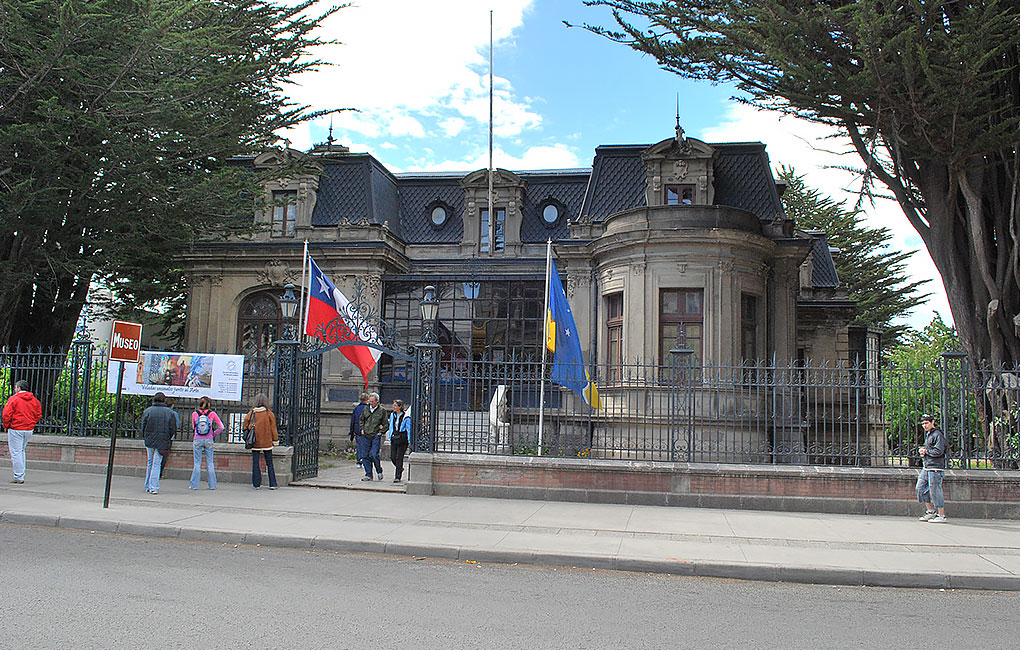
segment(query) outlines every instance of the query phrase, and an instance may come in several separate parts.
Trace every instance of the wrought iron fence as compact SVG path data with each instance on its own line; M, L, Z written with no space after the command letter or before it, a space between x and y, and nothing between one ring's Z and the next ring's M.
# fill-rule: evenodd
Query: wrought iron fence
M766 363L735 365L707 364L672 353L667 364L628 363L587 367L600 392L601 408L591 409L578 394L549 381L549 367L533 359L443 360L429 373L435 417L432 425L415 439L415 449L451 452L704 462L779 463L861 466L916 466L921 462L916 448L923 442L920 414L933 411L949 437L951 466L974 469L1016 469L1020 447L1020 369L972 367L962 354L946 354L934 365L922 367L872 367ZM43 417L36 429L39 433L80 436L110 436L114 404L106 351L80 340L68 351L20 348L0 349L0 400L7 400L15 380L25 379L43 404ZM256 393L265 392L272 400L276 389L276 356L246 357L242 403L213 402L226 427L220 441L239 441L241 421ZM126 395L121 400L120 436L137 437L141 413L150 401L146 397ZM190 416L195 400L180 400L174 405L182 420L176 439L191 440Z
M936 413L950 440L951 466L962 468L1017 468L1020 443L1020 371L969 367L963 355L948 354L932 367L881 367L762 363L735 365L705 364L674 354L666 365L634 363L586 367L600 391L601 408L590 408L578 394L551 382L538 361L512 358L498 361L446 360L441 363L436 393L437 427L434 450L459 453L522 454L645 460L740 463L779 463L858 466L919 466L918 450L924 437L919 421L924 412ZM541 384L546 382L541 432L539 422Z
M114 413L117 365L108 363L105 347L94 346L90 341L74 341L69 352L55 349L12 347L0 349L0 400L5 401L13 391L13 382L22 379L27 380L30 390L41 400L43 415L35 430L39 434L108 437L111 433ZM224 431L216 441L240 442L241 422L256 394L264 393L273 398L276 357L271 353L246 357L245 361L241 403L213 400L212 407L224 423ZM122 395L118 437L139 438L141 413L152 402L148 396ZM191 441L192 437L190 417L198 401L194 399L177 399L173 406L179 416L180 426L174 439Z

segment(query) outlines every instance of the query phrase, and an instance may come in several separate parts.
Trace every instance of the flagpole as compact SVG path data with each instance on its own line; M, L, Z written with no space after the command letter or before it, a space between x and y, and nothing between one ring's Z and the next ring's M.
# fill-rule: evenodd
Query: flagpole
M305 320L307 313L309 294L306 290L306 272L310 271L310 265L308 265L308 240L305 238L303 250L301 284L301 296L302 296L298 329L296 340L303 341L305 334Z
M542 451L544 428L544 410L545 375L548 335L551 274L551 266L552 242L550 237L547 241L547 253L545 277L545 292L543 316L543 324L542 353L540 383L540 401L538 443L538 455L542 456Z
M487 204L488 214L488 252L491 257L495 251L495 220L493 200L493 80L493 10L490 10L490 41L489 100L489 138L488 181L488 200Z

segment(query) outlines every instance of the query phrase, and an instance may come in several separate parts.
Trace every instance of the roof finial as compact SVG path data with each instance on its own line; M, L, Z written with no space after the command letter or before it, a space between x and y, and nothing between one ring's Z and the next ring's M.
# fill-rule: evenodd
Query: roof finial
M333 120L331 115L329 130L327 141L327 152L332 152L332 145L334 141L333 134Z
M684 130L680 124L679 103L679 93L677 93L676 98L676 124L675 128L676 134L676 139L678 143L683 142L684 138Z

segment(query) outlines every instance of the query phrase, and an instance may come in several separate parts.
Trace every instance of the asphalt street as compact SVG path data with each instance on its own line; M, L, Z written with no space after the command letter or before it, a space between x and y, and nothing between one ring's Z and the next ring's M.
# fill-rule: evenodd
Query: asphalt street
M155 539L0 523L0 648L243 648L415 648L808 648L911 647L1015 648L1020 631L1019 593L840 587L749 582L592 570L485 564Z

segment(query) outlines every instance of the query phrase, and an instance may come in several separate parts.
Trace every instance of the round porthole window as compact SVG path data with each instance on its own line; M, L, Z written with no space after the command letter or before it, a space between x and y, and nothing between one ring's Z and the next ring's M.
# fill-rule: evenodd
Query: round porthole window
M548 203L542 210L542 217L546 224L553 224L557 222L560 216L560 210L558 206L552 203Z
M431 213L431 219L434 226L439 227L445 224L448 217L447 209L441 205L437 205L432 208Z

